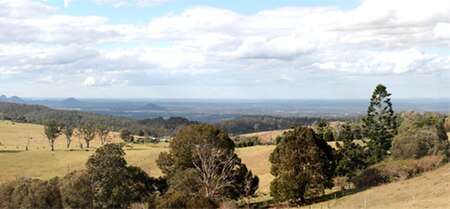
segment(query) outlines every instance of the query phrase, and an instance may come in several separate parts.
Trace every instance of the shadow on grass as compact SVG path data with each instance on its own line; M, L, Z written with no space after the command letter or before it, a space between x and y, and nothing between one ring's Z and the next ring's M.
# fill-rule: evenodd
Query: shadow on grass
M24 150L0 150L0 153L15 153L24 152Z

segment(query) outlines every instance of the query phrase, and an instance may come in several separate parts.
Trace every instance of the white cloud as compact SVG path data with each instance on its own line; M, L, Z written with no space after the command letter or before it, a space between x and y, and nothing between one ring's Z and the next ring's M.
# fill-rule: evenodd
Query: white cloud
M94 16L75 16L63 15L60 8L50 6L43 2L19 0L15 1L0 1L0 73L17 79L49 81L58 79L84 86L129 85L155 85L191 83L208 81L212 84L245 86L257 83L269 83L274 78L293 82L297 80L326 73L337 75L396 75L441 73L448 76L450 68L450 3L435 0L425 1L409 1L367 0L354 10L343 10L336 7L319 7L315 8L293 7L274 8L250 14L242 14L230 10L200 6L188 8L178 13L167 13L144 24L113 24L108 17ZM167 0L92 0L101 5L124 6L150 6L162 3ZM77 1L64 0L65 7ZM436 47L444 48L435 52ZM197 76L205 77L198 81Z
M91 0L94 2L98 4L105 5L111 5L115 7L132 6L147 7L156 5L164 3L168 1L169 0Z
M71 2L73 1L71 0L64 0L64 7L68 7Z
M96 83L96 81L94 77L90 77L86 78L82 84L84 86L94 86Z

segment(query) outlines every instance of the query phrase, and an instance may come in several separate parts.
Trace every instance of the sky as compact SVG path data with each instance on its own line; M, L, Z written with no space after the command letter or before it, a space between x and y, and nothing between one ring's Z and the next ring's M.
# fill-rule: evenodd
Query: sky
M375 86L381 83L386 85L393 98L450 98L450 1L432 0L422 1L406 0L240 0L16 0L0 0L0 95L45 98L113 98L156 99L160 98L199 99L369 99Z

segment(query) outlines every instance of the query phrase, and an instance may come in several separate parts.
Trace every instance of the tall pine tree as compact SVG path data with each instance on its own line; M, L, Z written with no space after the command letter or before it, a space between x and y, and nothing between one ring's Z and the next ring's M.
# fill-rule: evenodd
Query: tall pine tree
M376 86L376 87L372 95L368 109L367 116L363 119L364 123L364 134L368 141L366 141L367 145L367 164L373 164L379 162L386 157L391 146L393 137L396 135L397 129L396 116L394 115L394 111L392 107L392 103L390 98L391 94L386 91L386 86L380 84Z

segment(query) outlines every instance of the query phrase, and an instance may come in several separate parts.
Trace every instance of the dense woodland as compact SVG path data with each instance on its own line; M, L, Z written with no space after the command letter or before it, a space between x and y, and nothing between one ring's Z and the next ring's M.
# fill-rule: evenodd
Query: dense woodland
M234 119L226 120L216 123L215 122L215 126L223 130L228 133L233 134L242 134L262 131L279 130L284 129L288 129L299 126L305 126L310 125L314 123L324 119L317 117L280 117L270 116L264 115L266 116L242 116Z

